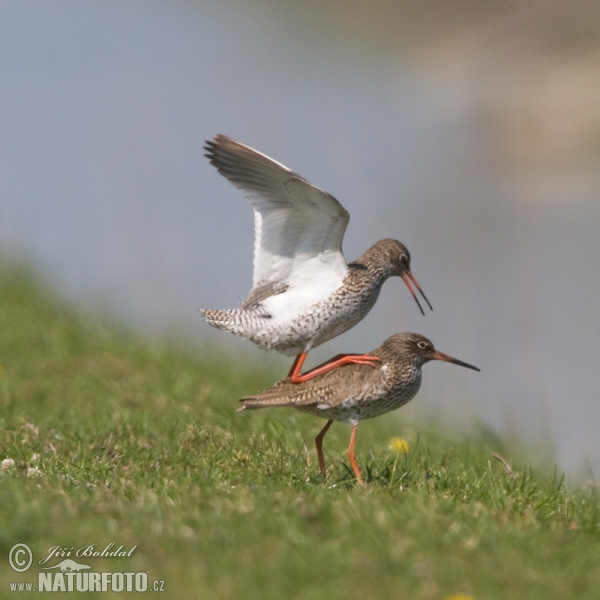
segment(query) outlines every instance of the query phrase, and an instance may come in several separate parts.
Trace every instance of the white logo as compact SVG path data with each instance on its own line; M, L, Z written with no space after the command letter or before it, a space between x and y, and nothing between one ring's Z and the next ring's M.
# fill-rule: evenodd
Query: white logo
M32 563L33 557L31 549L25 544L19 543L12 547L9 553L9 563L12 569L17 572L24 572L29 569Z
M91 569L91 566L77 563L70 559L65 559L56 565L42 569L46 570L59 568L62 573L70 572L78 572L87 569Z
M37 579L37 588L33 581L23 582L9 582L10 591L53 592L125 592L165 591L165 580L150 580L146 572L117 571L105 572L96 572L92 566L78 562L70 557L122 558L131 557L137 546L133 546L128 550L111 542L106 547L98 549L94 543L77 549L73 547L54 546L49 549L46 557L39 560ZM33 554L31 548L23 543L17 543L9 550L8 560L11 568L18 573L26 572L33 564ZM61 561L52 566L40 567L52 559Z

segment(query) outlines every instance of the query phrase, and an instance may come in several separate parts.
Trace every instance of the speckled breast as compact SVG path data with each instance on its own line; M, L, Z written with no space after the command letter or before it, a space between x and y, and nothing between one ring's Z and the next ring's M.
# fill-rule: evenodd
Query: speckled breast
M342 286L326 300L312 305L302 312L294 319L286 323L279 324L273 323L272 327L267 326L257 332L251 337L252 341L266 349L274 349L289 355L294 355L303 351L307 351L345 332L362 320L371 309L377 300L381 286L368 289L356 289L346 286Z
M409 402L417 393L421 384L421 370L409 367L402 373L390 374L390 377L383 377L379 385L360 390L344 399L341 403L332 406L316 403L309 406L296 406L297 409L319 417L356 424L362 419L373 418L394 410Z

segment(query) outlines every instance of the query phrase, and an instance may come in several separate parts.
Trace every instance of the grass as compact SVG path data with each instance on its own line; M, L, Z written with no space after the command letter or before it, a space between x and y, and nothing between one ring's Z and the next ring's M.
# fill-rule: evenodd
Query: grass
M279 375L228 361L226 357L202 356L183 344L151 342L67 307L36 282L13 267L0 270L0 458L15 461L0 473L0 597L27 597L27 593L9 592L9 582L35 582L42 565L37 564L53 546L76 549L94 544L99 551L112 542L134 552L130 558L73 558L97 571L146 572L150 581L164 580L164 598L265 599L446 598L463 594L478 598L597 598L600 587L599 506L593 490L567 488L560 475L533 470L512 457L507 464L495 459L482 441L458 438L394 418L382 418L360 424L356 455L369 485L358 487L345 458L350 428L336 423L324 441L330 478L323 484L318 477L313 439L323 422L288 409L235 414L238 399L273 382ZM31 546L35 562L28 572L16 573L8 567L8 552L17 542ZM409 452L393 453L387 448L394 435L408 439ZM100 597L124 596L108 592Z

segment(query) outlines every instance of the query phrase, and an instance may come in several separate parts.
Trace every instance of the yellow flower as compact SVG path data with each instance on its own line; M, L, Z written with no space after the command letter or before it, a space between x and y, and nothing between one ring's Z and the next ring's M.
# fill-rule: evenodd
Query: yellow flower
M407 453L409 449L409 445L407 441L403 438L399 437L393 437L390 441L389 449L394 452L399 453L403 452Z

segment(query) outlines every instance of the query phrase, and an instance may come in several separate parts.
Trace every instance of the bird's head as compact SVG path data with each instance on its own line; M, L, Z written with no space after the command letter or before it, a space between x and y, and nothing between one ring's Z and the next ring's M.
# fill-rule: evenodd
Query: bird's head
M480 371L480 369L453 357L436 350L432 342L424 336L414 333L400 333L392 336L385 341L380 350L382 350L420 366L432 360L439 360L459 365L473 370Z
M422 314L425 314L414 290L413 285L420 293L431 310L433 310L431 305L410 269L411 257L409 252L405 245L398 241L393 239L384 239L379 242L378 245L386 260L390 267L389 276L398 276L402 278L416 302Z

